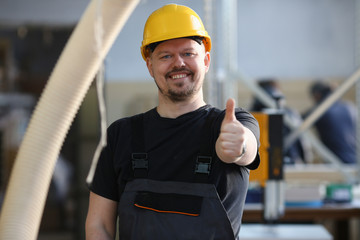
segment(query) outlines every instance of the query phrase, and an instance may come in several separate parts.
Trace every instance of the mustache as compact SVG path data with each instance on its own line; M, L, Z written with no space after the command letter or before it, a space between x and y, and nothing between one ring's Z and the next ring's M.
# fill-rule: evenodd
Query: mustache
M184 73L184 72L188 74L193 75L193 72L185 67L181 67L183 68L175 68L170 71L166 73L165 77L167 78L171 75L173 75L179 73Z

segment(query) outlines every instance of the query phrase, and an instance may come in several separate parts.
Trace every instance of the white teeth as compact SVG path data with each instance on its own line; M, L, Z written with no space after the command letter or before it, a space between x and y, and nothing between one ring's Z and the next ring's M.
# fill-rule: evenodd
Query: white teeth
M177 79L186 77L186 74L178 74L180 75L176 75L172 76L172 79Z

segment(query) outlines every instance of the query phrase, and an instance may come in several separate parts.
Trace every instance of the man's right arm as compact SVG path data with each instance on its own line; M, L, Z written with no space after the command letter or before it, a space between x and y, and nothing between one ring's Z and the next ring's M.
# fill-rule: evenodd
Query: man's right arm
M111 240L115 239L116 228L117 206L118 202L102 197L90 191L89 203L89 207L87 216L86 221L86 240Z

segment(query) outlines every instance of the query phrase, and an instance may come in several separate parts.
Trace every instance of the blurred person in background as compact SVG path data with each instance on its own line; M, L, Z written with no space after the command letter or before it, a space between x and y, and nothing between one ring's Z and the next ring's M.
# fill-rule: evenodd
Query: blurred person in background
M263 79L259 79L258 84L269 96L275 100L278 109L284 111L284 115L288 116L294 124L301 124L302 118L300 114L296 110L291 108L286 105L286 100L284 95L282 92L278 83L275 79L269 78L265 78ZM309 143L303 137L299 137L284 153L284 164L307 163L311 161L312 157L312 151ZM269 108L261 101L255 97L250 107L250 111L256 112L260 112L264 110ZM282 133L284 138L290 134L291 128L287 126L284 121L283 131Z
M331 105L323 115L316 121L314 125L318 133L320 138L324 144L326 146L338 157L344 162L342 163L351 164L356 163L356 132L357 110L354 104L348 101L339 99ZM322 80L318 80L310 86L310 93L315 105L306 115L310 114L316 107L324 101L327 97L331 95L334 89L334 86Z

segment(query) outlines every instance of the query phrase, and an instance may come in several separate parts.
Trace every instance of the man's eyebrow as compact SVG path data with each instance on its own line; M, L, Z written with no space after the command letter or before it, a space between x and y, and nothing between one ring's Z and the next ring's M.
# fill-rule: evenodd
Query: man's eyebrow
M171 52L167 50L161 50L159 51L154 55L170 54L169 53Z
M196 49L192 47L188 47L188 48L183 49L183 51L191 51Z
M155 54L157 56L165 54L170 54L174 51L163 49L165 50L159 50L159 51L155 53L155 50L153 54ZM186 47L178 51L180 52L195 51L197 50L194 47L190 46L191 47Z

